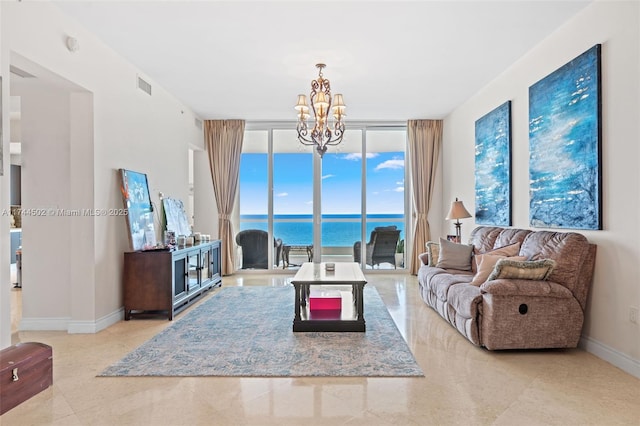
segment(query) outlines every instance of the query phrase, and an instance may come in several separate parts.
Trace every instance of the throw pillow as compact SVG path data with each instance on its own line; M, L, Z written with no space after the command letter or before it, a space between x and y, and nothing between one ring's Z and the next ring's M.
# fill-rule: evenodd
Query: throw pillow
M473 249L473 245L467 245L454 243L442 238L439 238L440 244L439 259L436 265L438 268L449 269L453 269L467 271L471 271L471 262Z
M537 280L547 280L555 267L556 263L553 259L545 259L533 261L518 261L507 259L500 259L496 264L493 271L486 280L488 281L498 279L514 279Z
M438 242L430 241L429 240L426 244L427 251L428 261L427 265L431 266L435 266L438 262L439 258L440 247Z
M506 257L510 257L517 256L519 252L521 246L521 242L516 242L508 245L499 247L483 253L475 253L474 258L472 264L472 269L474 273L477 272L478 267L479 263L478 256L486 254L494 255L498 255Z
M521 245L520 241L515 243L511 244L497 248L495 248L483 254L499 255L508 257L517 256L519 252Z
M500 259L509 259L519 261L525 260L526 258L522 256L517 256L509 257L500 255L486 254L482 254L480 255L476 255L477 267L477 271L473 279L470 284L472 285L479 286L485 282L489 276L493 271L496 264Z

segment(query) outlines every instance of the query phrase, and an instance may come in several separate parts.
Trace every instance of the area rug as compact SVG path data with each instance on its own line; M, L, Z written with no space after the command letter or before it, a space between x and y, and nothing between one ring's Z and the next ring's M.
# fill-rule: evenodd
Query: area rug
M424 376L375 288L367 285L364 292L365 333L311 332L292 332L294 306L294 288L290 287L226 287L201 304L193 308L157 335L102 372L99 376L227 376L250 377L292 377L315 376L324 377L395 376Z

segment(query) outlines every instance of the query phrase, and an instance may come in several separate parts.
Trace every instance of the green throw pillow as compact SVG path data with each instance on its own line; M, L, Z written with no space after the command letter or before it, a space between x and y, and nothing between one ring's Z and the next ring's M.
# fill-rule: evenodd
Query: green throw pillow
M513 279L536 280L547 280L555 267L556 263L553 259L545 259L533 261L523 261L513 260L505 258L498 260L492 272L487 279L487 281L498 279Z

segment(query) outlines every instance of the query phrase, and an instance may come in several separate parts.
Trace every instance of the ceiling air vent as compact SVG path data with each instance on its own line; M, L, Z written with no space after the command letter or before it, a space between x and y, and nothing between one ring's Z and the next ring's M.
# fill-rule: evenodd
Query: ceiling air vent
M152 88L151 84L146 81L140 77L138 75L138 88L143 91L150 95L152 94Z
M22 78L35 78L35 76L13 65L10 65L10 73L11 73Z
M203 123L201 119L195 118L195 125L198 129L202 130L203 126Z

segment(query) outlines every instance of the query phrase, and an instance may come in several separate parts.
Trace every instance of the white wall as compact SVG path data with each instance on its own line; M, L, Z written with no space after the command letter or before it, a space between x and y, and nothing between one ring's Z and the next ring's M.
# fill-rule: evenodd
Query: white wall
M72 222L69 217L49 213L43 209L55 209L70 205L69 195L70 177L70 125L70 94L64 90L37 84L11 94L21 96L22 116L22 206L25 212L33 209L34 215L22 214L23 280L23 318L37 317L63 319L69 317L70 269L61 266L70 264L69 249ZM56 299L56 303L49 302Z
M202 150L198 151L194 151L193 159L194 175L194 231L210 235L212 239L218 239L218 214L207 151Z
M0 209L4 210L8 207L10 202L9 195L9 173L5 172L10 169L9 156L10 143L6 135L9 135L9 82L7 76L8 66L7 55L4 49L0 49L0 73L3 77L1 85L0 110L2 127L0 131L3 136L0 140L3 153L2 163L4 175L0 177ZM8 285L0 286L0 349L10 345L11 341L11 323L10 288ZM10 245L10 222L9 215L2 214L0 217L0 238L0 282L5 283L10 282L10 266L1 260L9 257ZM0 30L0 46L2 46L5 38ZM2 7L0 7L0 23L3 19Z
M175 98L81 27L48 2L0 2L2 75L9 76L9 58L21 58L79 86L83 90L69 94L67 109L71 111L67 124L66 153L57 152L69 166L61 178L63 195L56 202L67 203L69 208L110 209L122 207L117 170L123 168L147 173L151 194L159 212L158 191L186 201L188 197L188 146L202 146L202 130L195 126L195 115ZM42 296L36 294L42 284L31 282L34 290L31 294L24 293L25 317L22 324L40 328L57 328L64 323L70 332L92 332L103 328L121 318L122 294L121 286L122 254L129 248L125 220L122 216L103 216L69 220L70 232L62 233L59 245L70 253L68 258L54 263L54 254L42 252L36 254L44 264L56 263L55 269L48 269L49 276L58 273L72 281L66 289L53 287ZM1 240L0 249L9 250L8 218L1 217L0 222ZM9 314L2 308L0 340L5 347L9 339L7 328ZM153 85L152 97L136 88L137 74ZM68 51L65 44L67 34L79 39L80 51L73 53ZM8 178L2 177L2 208L8 208ZM6 307L9 292L2 289L0 293L0 307ZM90 266L77 267L75 256L86 257ZM1 274L8 281L9 265L0 261ZM32 203L39 204L43 202L26 193ZM46 179L50 168L43 169L42 179ZM8 105L8 92L3 97L3 105ZM25 138L29 131L23 124L22 133ZM8 152L8 142L5 137L5 152ZM3 163L8 170L8 156ZM31 271L32 278L41 273ZM8 91L8 82L4 82L4 88Z
M639 152L640 130L640 2L597 1L590 5L526 55L480 92L445 119L444 134L444 180L443 195L445 203L457 196L463 199L468 209L474 212L474 124L477 119L507 100L512 100L512 153L513 227L529 228L528 135L528 87L598 43L602 44L602 134L603 205L604 231L580 231L598 246L595 276L586 315L582 344L588 350L631 373L640 377L640 326L629 322L629 306L640 307L640 230L639 226L640 196ZM465 240L473 227L469 219L463 230Z

